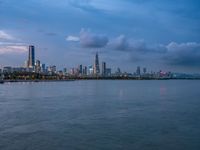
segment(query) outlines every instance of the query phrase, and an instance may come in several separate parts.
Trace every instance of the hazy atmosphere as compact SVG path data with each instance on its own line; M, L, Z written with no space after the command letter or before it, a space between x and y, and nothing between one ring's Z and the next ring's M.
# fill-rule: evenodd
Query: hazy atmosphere
M55 65L61 68L64 67L70 68L79 64L90 65L94 62L94 56L95 52L99 52L100 61L106 61L108 66L115 68L120 67L122 71L127 71L134 72L137 66L147 67L148 71L153 70L157 71L161 69L168 71L200 73L200 2L196 0L126 0L64 0L60 1L54 0L0 0L0 62L1 66L11 65L14 66L23 66L28 54L28 45L33 44L36 48L36 58L49 65Z
M0 0L0 150L137 150L200 150L200 91L200 0Z

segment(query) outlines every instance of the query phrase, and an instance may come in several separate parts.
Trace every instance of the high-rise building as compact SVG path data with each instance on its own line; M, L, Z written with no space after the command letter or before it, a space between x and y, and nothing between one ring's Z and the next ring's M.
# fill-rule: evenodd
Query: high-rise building
M66 76L67 72L67 68L64 68L63 71L63 72Z
M112 75L111 68L106 68L106 76L111 76Z
M100 69L99 62L98 53L96 53L95 57L94 70L94 74L96 75L100 74Z
M28 68L34 68L35 62L35 49L33 45L31 45L30 44L29 49L28 61L27 64Z
M140 67L141 66L138 66L136 72L137 75L140 75L141 74Z
M83 65L79 65L78 72L79 70L79 75L82 75L83 71Z
M86 65L83 69L83 75L87 75L87 67Z
M71 68L70 71L70 75L75 75L75 68Z
M46 71L45 64L42 64L41 67L42 72L45 73Z
M145 68L143 68L143 73L146 74L147 73L147 69Z
M102 76L106 76L106 62L102 62Z
M52 73L56 73L56 66L54 65L48 67L48 72Z
M89 75L92 75L94 73L94 69L93 66L89 66L88 72L89 70Z
M41 72L41 69L40 60L36 60L35 66L35 70L37 73Z
M115 75L120 76L121 74L121 70L118 66L116 73L115 71Z
M121 74L121 70L118 66L117 71L118 72L116 73Z

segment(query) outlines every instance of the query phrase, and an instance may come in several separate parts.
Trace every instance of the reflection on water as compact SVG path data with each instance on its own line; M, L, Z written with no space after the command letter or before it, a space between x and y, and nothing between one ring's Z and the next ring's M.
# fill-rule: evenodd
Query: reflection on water
M154 150L156 149L167 150L171 149L176 150L200 150L200 145L199 141L200 137L200 108L199 110L200 102L199 97L200 81L180 81L85 81L41 83L6 83L0 86L0 149L5 150L20 150L24 149L29 150L63 150L67 149L96 150Z
M166 87L162 86L160 88L160 94L161 96L165 96L167 94L167 90Z

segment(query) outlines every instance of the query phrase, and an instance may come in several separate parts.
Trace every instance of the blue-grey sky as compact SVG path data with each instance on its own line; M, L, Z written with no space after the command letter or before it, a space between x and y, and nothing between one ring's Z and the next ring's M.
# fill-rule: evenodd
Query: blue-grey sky
M187 72L200 72L200 1L196 0L116 0L64 0L60 1L56 0L0 0L0 65L3 66L7 65L22 66L27 58L27 47L30 43L36 46L36 58L49 65L55 64L60 68L65 67L70 68L75 67L79 64L89 65L93 64L95 51L99 52L100 61L106 61L108 66L114 69L120 67L122 71L127 71L134 72L137 66L145 67L149 70L157 71L161 69L166 71Z

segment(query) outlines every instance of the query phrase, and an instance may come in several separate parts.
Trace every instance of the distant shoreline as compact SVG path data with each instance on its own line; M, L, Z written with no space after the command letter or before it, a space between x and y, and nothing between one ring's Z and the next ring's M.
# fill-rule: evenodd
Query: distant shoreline
M66 82L71 81L86 80L200 80L200 78L72 78L68 79L49 79L51 80L45 79L35 79L31 80L17 79L6 79L2 81L4 82L11 82L9 83L16 82Z

